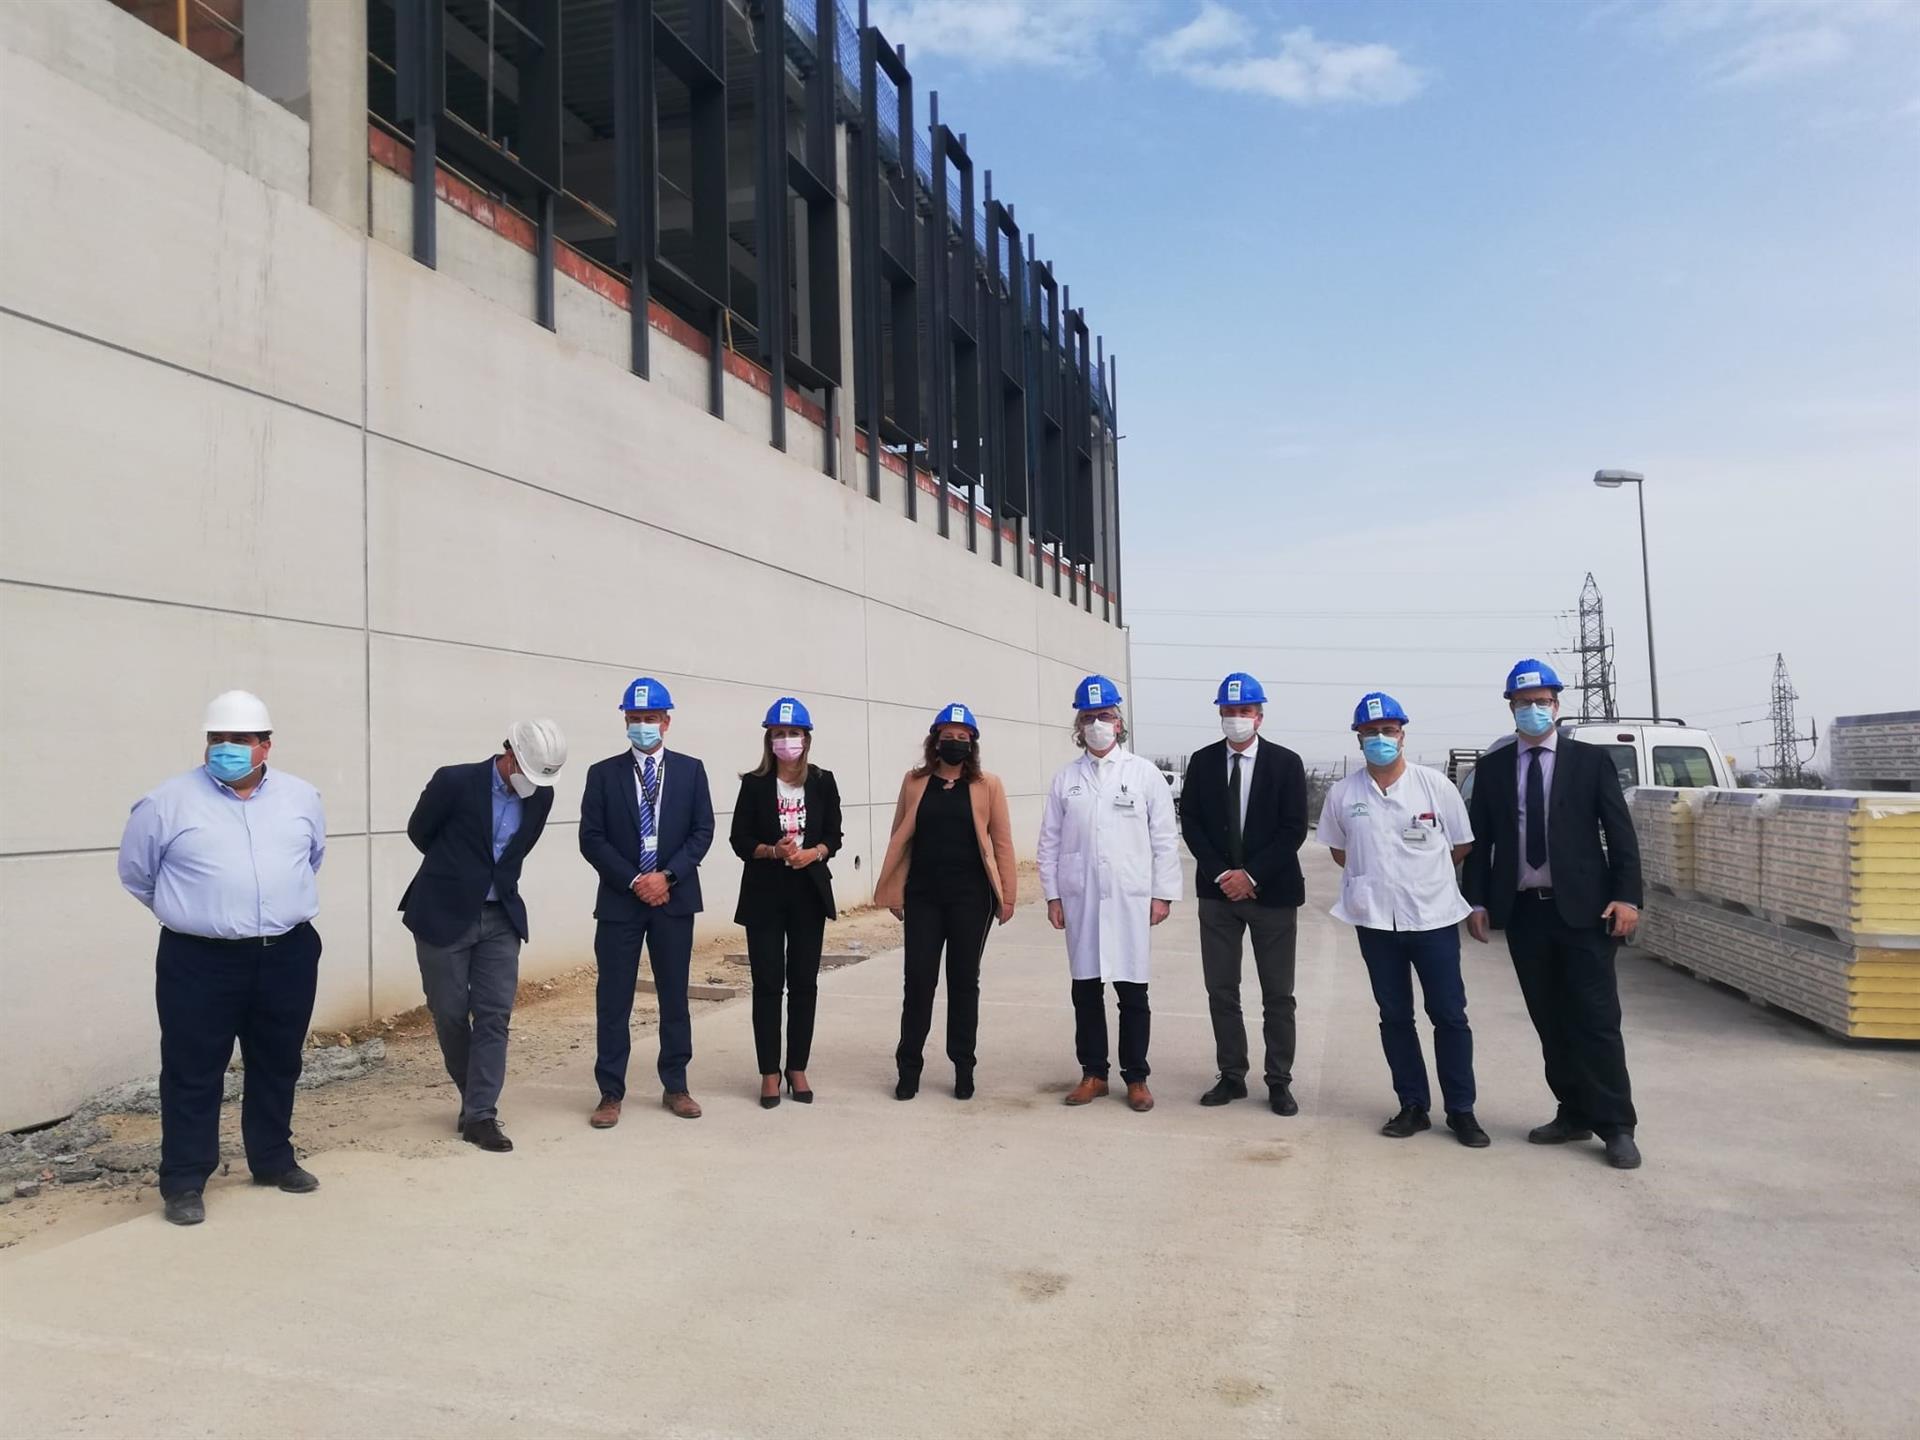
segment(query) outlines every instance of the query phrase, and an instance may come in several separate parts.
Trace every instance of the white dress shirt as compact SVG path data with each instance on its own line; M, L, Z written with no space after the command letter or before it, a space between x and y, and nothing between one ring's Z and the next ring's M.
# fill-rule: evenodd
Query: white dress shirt
M1225 763L1229 785L1234 771L1234 756L1239 754L1241 783L1239 799L1241 833L1244 837L1254 770L1259 746L1257 732L1244 751L1235 751L1231 742L1227 742ZM1217 885L1229 871L1224 871L1213 879Z
M1472 912L1458 886L1452 858L1452 847L1473 841L1466 807L1453 784L1441 772L1411 764L1383 791L1364 768L1351 773L1329 789L1315 834L1319 842L1346 854L1340 899L1331 912L1335 918L1360 927L1399 931L1426 931L1451 927Z

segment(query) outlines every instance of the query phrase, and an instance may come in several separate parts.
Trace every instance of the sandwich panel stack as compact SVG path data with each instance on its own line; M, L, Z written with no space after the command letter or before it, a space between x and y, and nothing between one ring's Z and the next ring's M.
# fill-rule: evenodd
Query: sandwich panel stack
M1896 787L1909 790L1920 789L1920 710L1837 717L1829 736L1835 784L1866 789Z
M1629 805L1639 841L1645 882L1686 898L1696 892L1694 827L1696 814L1704 802L1705 790L1639 786L1629 792Z
M1853 945L1709 904L1655 895L1643 922L1639 945L1645 951L1815 1023L1840 1037L1865 1039L1920 1040L1920 950Z
M1779 805L1779 792L1714 789L1705 791L1692 827L1695 889L1702 897L1740 906L1756 914L1763 912L1762 828L1765 820Z
M1920 946L1920 794L1797 791L1781 793L1779 807L1765 820L1763 846L1766 910L1772 918L1823 926L1843 939L1869 945L1893 943Z

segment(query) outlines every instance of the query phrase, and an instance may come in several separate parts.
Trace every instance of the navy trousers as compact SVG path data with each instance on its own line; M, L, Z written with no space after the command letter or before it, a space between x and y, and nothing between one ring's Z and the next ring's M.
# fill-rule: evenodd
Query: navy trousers
M630 1024L643 943L649 958L659 1006L659 1077L664 1090L671 1093L687 1091L687 1067L693 1054L688 989L695 917L666 915L657 910L640 921L598 920L595 935L597 1023L597 1058L595 1073L601 1095L623 1100L631 1048Z
M161 1035L162 1156L158 1184L164 1198L201 1190L220 1165L220 1113L225 1075L238 1039L245 1071L241 1119L245 1153L251 1173L264 1178L283 1174L297 1163L291 1140L291 1116L315 999L321 940L311 924L302 924L270 944L210 940L162 929L156 961L156 1004Z
M1432 1109L1428 1076L1414 1017L1412 979L1418 973L1426 1012L1433 1028L1436 1069L1447 1114L1472 1112L1476 1100L1471 1032L1467 1020L1458 926L1425 931L1392 931L1360 927L1357 934L1379 1011L1381 1040L1400 1105Z

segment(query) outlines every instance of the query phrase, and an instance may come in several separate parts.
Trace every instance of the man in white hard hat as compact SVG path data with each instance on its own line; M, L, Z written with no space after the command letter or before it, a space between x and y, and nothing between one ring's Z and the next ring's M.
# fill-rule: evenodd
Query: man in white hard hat
M306 781L267 766L273 727L265 704L251 692L229 691L214 698L204 714L204 763L163 783L135 804L123 834L118 863L120 881L161 923L157 960L156 1000L161 1037L162 1156L158 1182L168 1221L188 1226L204 1220L203 1188L220 1163L219 1120L224 1078L238 1038L245 1067L242 1132L252 1183L294 1193L312 1192L320 1182L297 1163L291 1140L291 1113L314 1003L321 941L311 922L318 909L317 874L325 852L325 822L319 793Z
M522 863L543 833L566 752L565 736L554 721L536 718L511 724L501 752L484 761L438 768L421 793L408 824L408 838L425 858L399 904L405 926L413 933L424 990L448 1073L462 1100L457 1126L463 1139L487 1152L508 1152L514 1147L498 1123L497 1104L505 1079L510 1020L517 988L519 951L529 934L526 908L518 890Z

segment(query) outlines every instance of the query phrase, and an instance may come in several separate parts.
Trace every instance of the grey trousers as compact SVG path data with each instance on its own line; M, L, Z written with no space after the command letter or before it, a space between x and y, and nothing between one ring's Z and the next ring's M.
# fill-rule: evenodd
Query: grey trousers
M427 1003L433 1018L446 1069L462 1096L461 1125L497 1118L497 1102L505 1081L510 1018L516 994L520 940L501 905L487 902L478 921L453 945L442 948L416 938L416 950Z
M1244 1082L1249 1068L1248 1041L1240 999L1243 937L1251 933L1254 961L1262 992L1265 1050L1265 1081L1269 1087L1290 1083L1296 1041L1294 992L1298 910L1293 907L1267 907L1253 902L1203 898L1198 901L1202 962L1216 1044L1217 1068L1223 1078Z

